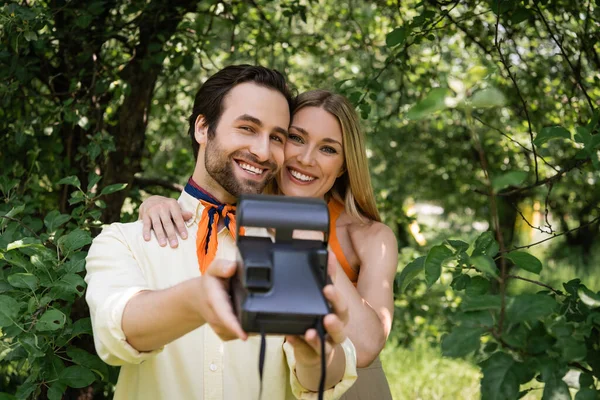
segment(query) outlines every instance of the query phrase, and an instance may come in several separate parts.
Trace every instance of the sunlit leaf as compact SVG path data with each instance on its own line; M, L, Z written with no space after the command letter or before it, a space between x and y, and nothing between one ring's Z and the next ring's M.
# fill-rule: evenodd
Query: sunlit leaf
M505 255L505 257L512 261L516 265L521 268L525 270L536 274L540 273L542 269L542 265L541 261L534 256L528 253L521 251L514 251Z
M566 139L570 139L571 135L568 130L561 126L553 126L549 127L544 127L536 136L534 140L534 145L539 146L549 141L550 140L559 138Z
M447 108L446 101L446 97L449 96L450 92L448 88L440 87L433 89L419 102L409 110L406 116L408 119L415 120L421 119L427 117L436 112Z
M403 293L410 282L423 271L424 267L425 258L424 256L416 259L407 265L402 271L397 279L398 284L400 293Z

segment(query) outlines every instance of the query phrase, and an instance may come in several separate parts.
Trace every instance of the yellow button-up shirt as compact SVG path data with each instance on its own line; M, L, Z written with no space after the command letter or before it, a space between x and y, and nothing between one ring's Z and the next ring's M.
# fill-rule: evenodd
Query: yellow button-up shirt
M86 299L90 309L96 350L101 358L108 364L121 366L114 400L155 399L237 400L258 399L259 385L258 367L260 338L252 335L246 342L238 340L222 342L207 323L154 352L138 352L127 341L121 325L124 308L128 301L140 291L164 289L200 275L195 245L198 224L203 208L197 199L184 192L178 200L182 208L196 215L188 226L189 238L181 241L178 248L160 247L155 239L147 243L143 238L141 222L122 224L118 223L107 226L93 242L87 258L85 279L88 285ZM302 387L295 374L295 361L292 346L284 342L284 336L267 336L266 356L263 377L263 400L316 399L317 394ZM342 381L325 393L325 399L338 399L356 380L356 354L351 342L347 340L342 345L346 358L346 369ZM223 228L218 234L218 249L216 258L234 260L236 255L235 242ZM267 231L261 230L263 236Z

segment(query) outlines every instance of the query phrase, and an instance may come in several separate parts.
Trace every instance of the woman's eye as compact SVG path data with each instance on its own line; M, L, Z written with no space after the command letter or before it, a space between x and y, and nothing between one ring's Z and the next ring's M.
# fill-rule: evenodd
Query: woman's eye
M298 135L290 133L289 135L288 133L288 139L289 139L296 142L301 143L302 143L302 138Z
M329 154L336 154L337 152L337 150L332 147L326 146L322 148L322 152L323 151Z

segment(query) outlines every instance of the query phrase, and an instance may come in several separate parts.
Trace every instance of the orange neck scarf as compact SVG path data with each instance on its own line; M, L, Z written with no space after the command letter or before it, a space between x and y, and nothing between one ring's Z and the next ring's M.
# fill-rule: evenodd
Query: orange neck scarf
M204 274L215 257L217 252L218 244L218 225L221 218L223 218L225 227L233 239L236 240L236 221L235 216L236 206L221 203L198 185L190 178L185 188L186 192L200 201L204 208L198 226L198 230L196 242L198 262L201 273Z

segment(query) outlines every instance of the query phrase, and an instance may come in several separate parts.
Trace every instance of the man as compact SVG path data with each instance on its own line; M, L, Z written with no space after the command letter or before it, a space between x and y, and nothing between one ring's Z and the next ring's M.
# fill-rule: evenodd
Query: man
M283 163L283 148L290 119L291 98L284 79L278 72L261 67L233 66L221 70L206 81L197 93L190 122L190 133L197 158L195 170L179 201L183 208L194 215L188 227L194 240L187 240L176 249L164 248L154 241L148 242L142 239L142 222L110 225L94 241L87 257L87 301L90 307L96 349L101 358L110 365L122 365L114 399L255 399L259 392L258 364L260 337L250 337L243 331L233 313L227 290L228 280L235 272L235 217L233 204L241 193L260 193ZM316 398L320 375L320 342L314 330L309 330L304 337L268 336L262 390L265 399ZM330 284L324 291L336 313L328 315L324 322L330 338L326 351L327 365L326 398L338 398L353 382L356 376L354 348L343 333L347 318L346 304Z

